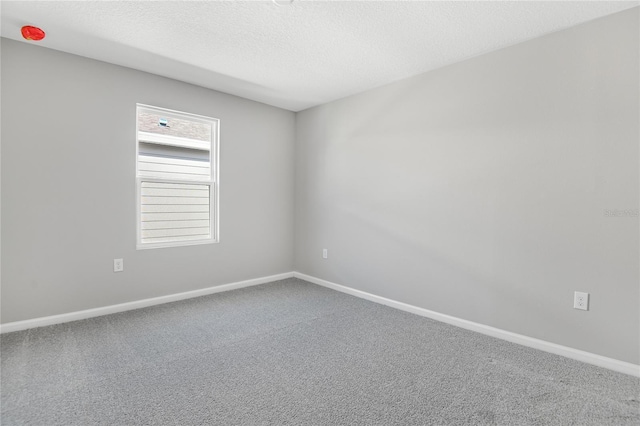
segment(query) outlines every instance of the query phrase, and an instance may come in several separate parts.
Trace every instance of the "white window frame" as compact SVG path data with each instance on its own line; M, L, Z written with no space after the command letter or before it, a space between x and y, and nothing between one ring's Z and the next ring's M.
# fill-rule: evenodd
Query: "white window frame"
M135 158L136 170L136 250L175 247L216 243L220 242L219 223L219 143L220 119L155 106L137 103L136 110L135 142L136 150ZM139 156L140 146L138 126L138 115L140 109L162 112L183 118L211 123L212 127L209 155L211 175L209 180L193 180L154 178L141 176L139 168ZM142 243L142 208L142 182L209 185L209 224L210 230L209 237L195 240L153 243ZM159 134L154 136L158 143L167 144L168 139L173 140L176 146L183 146L189 148L202 149L196 141L173 136L169 137ZM145 139L147 143L152 142Z

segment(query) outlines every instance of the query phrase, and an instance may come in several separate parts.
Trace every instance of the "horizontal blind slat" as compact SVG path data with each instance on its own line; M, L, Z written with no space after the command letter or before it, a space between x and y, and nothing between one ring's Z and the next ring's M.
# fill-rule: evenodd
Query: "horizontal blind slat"
M185 197L208 198L209 196L209 188L204 186L204 189L190 189L168 188L155 188L143 187L141 193L142 196L154 196L177 197Z
M198 184L173 183L157 182L146 182L142 181L142 188L169 189L179 189L177 190L189 189L208 190L209 186L208 185Z
M210 235L194 235L190 236L183 236L167 237L145 238L141 239L142 244L159 243L167 243L187 241L196 241L205 239L210 237Z
M209 220L184 220L180 221L153 221L147 222L143 221L141 225L143 230L152 229L169 229L192 228L198 228L209 227Z
M181 213L204 212L209 212L209 204L205 205L141 205L141 213Z
M192 235L208 235L210 227L206 227L196 228L188 228L166 229L145 230L141 230L141 234L142 238L165 237L183 236Z
M211 180L211 175L189 174L181 173L165 172L151 171L139 170L139 175L143 178L156 179L177 180L196 181L200 181L207 182Z
M196 220L209 220L209 212L192 212L190 213L186 212L180 213L162 212L160 213L145 213L141 215L141 221L147 223L147 222L166 221Z
M171 197L149 196L142 196L141 201L142 205L202 205L204 204L209 205L209 198L199 197Z

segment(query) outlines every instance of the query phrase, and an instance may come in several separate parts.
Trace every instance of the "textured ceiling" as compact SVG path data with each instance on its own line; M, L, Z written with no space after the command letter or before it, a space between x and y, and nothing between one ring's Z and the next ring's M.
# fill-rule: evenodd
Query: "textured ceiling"
M525 2L331 1L279 0L275 1L237 1L211 2L175 1L168 2L140 1L97 2L89 1L63 2L2 1L0 5L2 36L21 41L20 26L29 24L42 27L48 35L39 45L154 73L296 111L343 97L539 36L638 5L639 1L627 2Z

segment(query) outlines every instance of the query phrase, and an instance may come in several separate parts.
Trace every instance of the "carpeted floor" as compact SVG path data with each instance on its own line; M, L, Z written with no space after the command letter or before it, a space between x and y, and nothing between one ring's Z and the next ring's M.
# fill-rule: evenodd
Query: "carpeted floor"
M194 425L521 425L640 425L640 379L530 349L389 308L295 279L288 280L104 317L1 335L1 425L139 425L143 424Z

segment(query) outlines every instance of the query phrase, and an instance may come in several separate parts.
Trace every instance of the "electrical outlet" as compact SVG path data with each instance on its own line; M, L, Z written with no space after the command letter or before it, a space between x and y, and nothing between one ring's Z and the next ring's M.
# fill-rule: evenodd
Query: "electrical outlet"
M589 306L589 293L579 292L575 291L577 292L574 292L574 309L584 310L588 310Z
M322 257L325 259L329 258L328 257L328 249L323 249Z
M114 272L122 272L124 267L123 260L124 259L114 259L113 264L113 268Z

